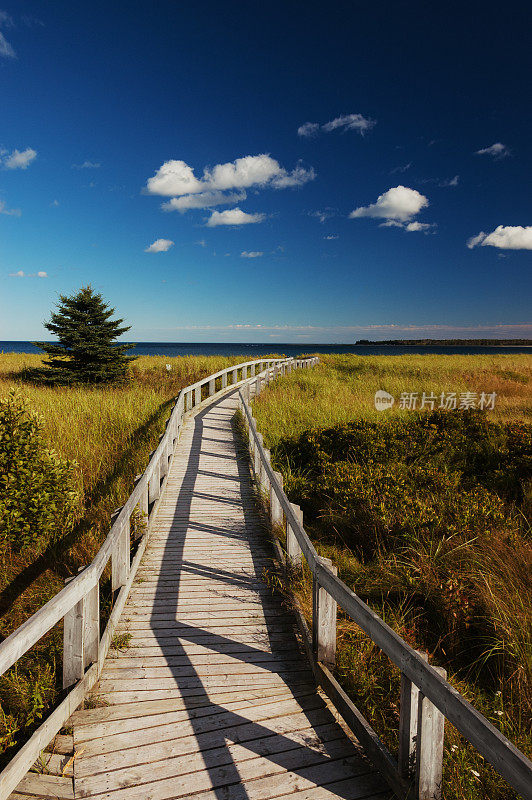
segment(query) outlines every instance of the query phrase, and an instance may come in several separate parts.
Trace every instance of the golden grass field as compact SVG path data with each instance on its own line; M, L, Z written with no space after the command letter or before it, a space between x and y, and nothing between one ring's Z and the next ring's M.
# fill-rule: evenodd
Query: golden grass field
M358 418L377 421L387 414L402 414L397 402L402 392L434 393L437 397L443 392L496 392L495 410L489 416L496 421L532 421L532 354L440 355L361 356L326 354L319 354L320 364L311 370L297 372L269 389L267 402L259 402L256 407L259 426L264 435L267 446L272 447L282 436L291 436L310 427L324 427ZM391 410L383 412L376 411L374 405L375 392L382 389L397 398Z

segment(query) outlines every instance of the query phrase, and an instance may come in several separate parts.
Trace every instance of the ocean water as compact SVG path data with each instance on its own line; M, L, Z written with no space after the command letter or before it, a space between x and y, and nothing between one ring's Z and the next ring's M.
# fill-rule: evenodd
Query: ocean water
M307 343L303 344L285 343L192 343L138 342L129 353L133 355L151 355L170 356L205 355L241 356L246 360L252 360L271 353L277 353L295 357L305 354L320 353L336 353L364 355L438 354L459 354L524 353L532 354L532 348L524 346L493 346L475 347L459 346L455 347L434 345L422 346L360 345L344 344L325 344ZM0 341L0 353L39 353L39 349L28 341Z

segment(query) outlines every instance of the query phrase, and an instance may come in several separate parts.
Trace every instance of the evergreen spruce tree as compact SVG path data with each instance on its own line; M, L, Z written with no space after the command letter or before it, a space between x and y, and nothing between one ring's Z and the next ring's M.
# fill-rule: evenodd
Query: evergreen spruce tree
M123 319L111 319L115 310L109 307L100 294L94 293L91 286L82 287L78 293L69 297L61 295L56 311L52 312L50 321L45 323L45 327L58 338L58 343L34 342L37 346L45 352L49 359L42 370L39 370L39 377L53 383L69 384L76 383L92 384L113 382L124 378L131 359L126 352L134 346L130 344L115 344L115 339L124 332L130 330L130 326L121 326Z

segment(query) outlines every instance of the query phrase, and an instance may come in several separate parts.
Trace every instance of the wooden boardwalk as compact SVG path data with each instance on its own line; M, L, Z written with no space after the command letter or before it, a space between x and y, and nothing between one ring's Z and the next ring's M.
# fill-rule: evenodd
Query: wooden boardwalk
M338 723L318 691L296 638L294 618L265 583L264 570L273 569L272 550L257 508L247 456L234 429L235 394L231 392L206 407L186 422L144 555L117 631L130 636L128 646L111 652L104 666L96 693L105 705L76 712L71 719L76 755L74 762L74 797L120 800L167 800L192 796L200 800L256 800L288 797L294 800L383 799L391 795L356 743Z

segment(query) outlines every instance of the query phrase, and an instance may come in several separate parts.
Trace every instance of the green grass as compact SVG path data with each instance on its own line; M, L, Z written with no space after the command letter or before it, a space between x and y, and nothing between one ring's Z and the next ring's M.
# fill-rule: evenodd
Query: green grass
M297 372L271 385L254 403L254 413L276 469L282 471L288 496L303 507L306 527L320 554L333 559L342 578L413 647L429 652L431 662L445 667L458 690L527 754L531 754L532 684L532 556L530 514L532 507L532 443L531 410L532 360L529 356L320 356L321 364L312 370ZM339 614L337 675L392 751L396 750L399 719L399 672L353 622ZM444 765L446 798L510 800L517 796L455 731L447 724ZM398 410L375 412L373 398L379 388L397 397L403 392L497 392L496 410L479 415L447 411L434 414ZM309 619L311 612L311 581L307 570L296 579L294 587Z

